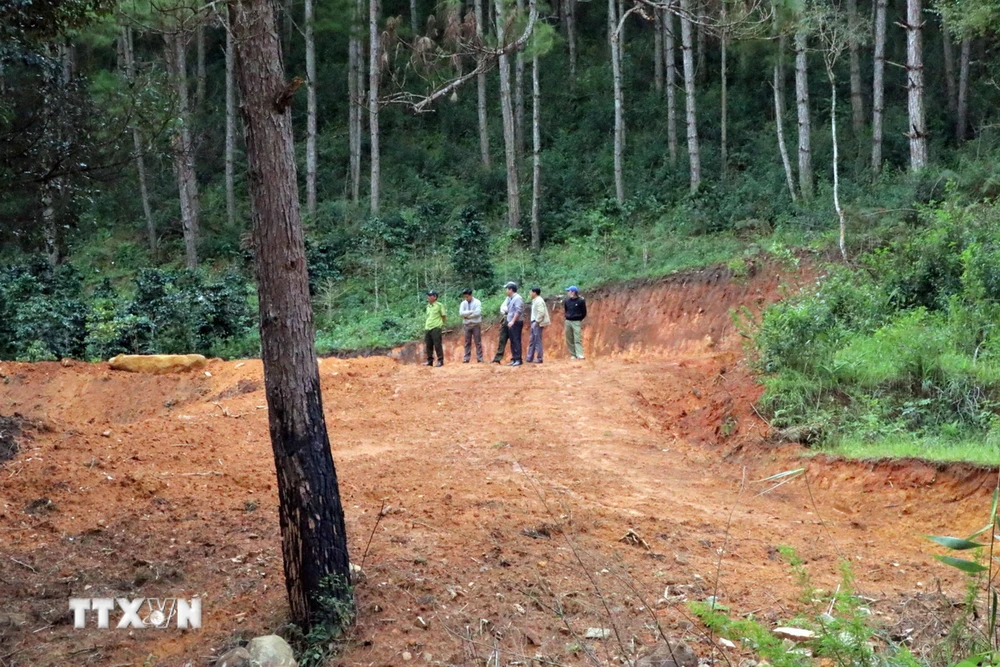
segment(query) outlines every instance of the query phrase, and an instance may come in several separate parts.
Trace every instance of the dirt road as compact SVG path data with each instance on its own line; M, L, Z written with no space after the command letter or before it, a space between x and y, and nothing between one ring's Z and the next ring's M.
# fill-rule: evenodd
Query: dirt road
M553 348L545 364L516 369L474 364L428 368L384 358L321 361L324 402L346 509L353 558L366 572L357 589L360 616L336 665L481 664L498 651L500 664L528 664L536 654L558 664L585 664L588 650L604 662L656 641L654 620L673 636L687 638L700 656L712 651L682 602L714 595L736 613L752 612L769 622L787 618L798 608L799 589L775 548L787 544L798 550L817 586L831 590L839 581L839 561L851 561L859 589L890 628L931 613L937 590L958 598L963 582L932 559L924 533L959 533L980 527L988 510L992 474L973 468L940 469L920 463L863 464L804 457L800 448L767 445L767 426L750 408L759 391L745 369L727 311L743 303L755 308L776 296L779 279L764 275L736 285L714 272L592 297L587 361L571 362ZM0 665L203 665L238 640L278 629L286 616L273 474L259 361L214 362L204 372L153 377L110 371L106 365L0 363L0 415L19 413L32 422L20 451L0 469ZM68 597L188 597L204 597L204 627L201 631L72 629ZM806 475L767 493L763 477L802 466ZM607 640L584 639L588 627L615 630ZM940 628L922 621L913 632L937 633Z

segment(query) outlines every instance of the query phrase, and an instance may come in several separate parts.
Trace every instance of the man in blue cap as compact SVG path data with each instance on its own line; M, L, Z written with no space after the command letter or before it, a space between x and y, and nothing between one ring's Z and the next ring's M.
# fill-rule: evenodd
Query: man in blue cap
M579 290L577 286L571 286L566 289L568 296L564 301L565 323L565 336L567 346L571 359L584 359L582 336L582 321L587 317L587 310L586 303L583 297L579 296Z

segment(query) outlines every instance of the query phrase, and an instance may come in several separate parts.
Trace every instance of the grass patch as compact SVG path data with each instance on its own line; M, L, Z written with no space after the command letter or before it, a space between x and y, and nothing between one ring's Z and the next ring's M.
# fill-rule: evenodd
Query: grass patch
M1000 465L1000 444L988 436L971 436L954 440L946 440L939 437L922 436L910 433L903 433L873 440L866 440L849 436L823 447L821 450L850 459L913 458L949 462L965 462L980 465L995 466Z

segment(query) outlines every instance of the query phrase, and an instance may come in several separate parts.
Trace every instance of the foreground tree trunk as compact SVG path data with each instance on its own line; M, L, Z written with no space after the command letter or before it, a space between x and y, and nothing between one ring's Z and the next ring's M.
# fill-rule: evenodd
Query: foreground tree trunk
M861 137L864 131L864 105L860 64L860 47L858 37L860 29L857 11L857 0L847 0L848 23L850 31L848 41L850 72L850 80L853 133L855 137Z
M884 106L884 85L887 9L887 0L876 0L875 11L875 30L873 76L873 87L872 154L871 166L873 179L877 179L881 171L882 163L882 153Z
M139 184L139 189L146 227L149 248L154 261L158 261L158 243L157 232L153 216L147 183L142 133L138 125L134 124L132 128L133 145L135 153L135 160ZM124 26L121 30L121 39L123 59L125 65L126 77L130 86L135 86L136 70L132 29Z
M350 601L350 575L344 515L322 407L318 364L316 360L303 231L300 217L291 121L277 29L273 10L269 0L230 0L230 13L238 57L238 77L243 104L253 228L254 260L258 286L262 353L271 441L275 459L284 568L292 621L305 628L333 620L324 617L319 595Z
M907 43L907 81L909 129L908 134L910 146L910 167L914 172L925 168L928 162L927 131L924 106L924 88L922 38L922 7L921 0L907 0L907 17L906 21Z
M609 31L613 79L614 119L614 177L616 198L619 203L624 202L623 159L625 135L624 121L621 58L622 51L620 47L621 33L619 29L616 0L609 0L608 4L609 20Z
M489 138L487 110L487 74L483 64L484 56L480 54L477 58L477 67L482 70L477 75L477 106L481 160L483 167L490 168ZM474 0L474 6L477 43L482 47L484 40L484 26L483 0Z
M807 63L807 34L804 28L799 28L795 33L796 69L795 73L797 116L798 120L798 159L800 190L803 199L809 200L813 194L813 177L811 156L811 126L809 110L808 76Z
M501 106L503 125L507 179L508 224L511 229L519 229L521 221L515 123L512 102L509 55L504 50L498 58ZM502 49L506 44L506 30L503 0L495 0L495 13L497 41Z
M541 188L541 160L540 107L541 99L539 73L539 60L537 51L533 54L532 63L532 154L533 159L532 182L531 235L531 242L532 248L536 253L540 251L540 210Z
M381 0L369 0L369 121L370 143L370 213L375 216L379 213L380 193L379 109L380 103L379 96L381 47L378 23L381 6Z
M969 75L971 44L971 37L964 37L961 43L957 108L956 129L956 136L959 142L966 141L967 135Z
M669 7L661 12L664 29L665 85L667 97L667 119L668 149L671 165L676 165L678 152L678 147L676 121L676 86L677 76L674 19L672 8Z
M194 270L198 268L199 206L199 198L195 167L195 157L190 129L191 123L188 100L188 88L186 70L186 35L182 33L164 33L165 57L169 74L177 96L177 113L180 120L180 126L174 133L172 147L175 175L178 183L183 235L185 246L187 268Z
M304 0L304 29L307 96L306 149L305 159L306 173L306 209L310 220L314 220L316 215L317 195L317 114L316 85L316 65L314 31L314 7L313 0Z
M225 20L226 38L225 69L226 75L225 81L226 91L225 150L225 179L227 222L231 229L236 225L235 175L236 123L235 57L232 33L228 24L228 16Z
M688 17L691 15L691 0L680 0L680 7L682 14L680 18L682 43L685 90L687 138L690 168L690 193L695 193L699 189L701 176L700 151L697 127L695 92L695 59L693 39L693 27Z

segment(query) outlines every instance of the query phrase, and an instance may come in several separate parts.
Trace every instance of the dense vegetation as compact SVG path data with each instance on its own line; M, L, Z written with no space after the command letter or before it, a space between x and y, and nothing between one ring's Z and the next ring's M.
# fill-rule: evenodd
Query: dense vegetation
M496 68L487 72L489 164L482 157L475 79L420 113L398 100L425 95L475 61L451 27L475 4L388 1L375 21L383 41L380 121L380 201L352 195L352 164L372 149L369 135L354 140L355 114L368 114L349 53L361 32L351 32L354 3L326 0L315 4L317 197L305 210L318 351L396 344L416 336L424 289L437 288L453 304L461 287L475 286L494 310L498 285L509 279L539 283L548 294L572 282L585 286L723 261L738 273L765 253L791 257L790 247L834 248L840 222L834 204L834 149L848 260L825 269L815 288L768 310L755 333L755 358L768 389L762 405L778 427L796 427L801 437L852 446L875 439L927 446L974 441L1000 447L1000 344L993 329L1000 295L1000 212L992 202L1000 189L997 174L995 15L993 3L946 0L921 8L928 164L913 164L905 68L908 2L888 2L884 126L880 161L872 165L873 14L880 3L849 12L850 3L693 3L698 37L693 45L701 181L694 185L685 152L681 32L673 19L676 157L667 118L671 59L664 59L664 7L647 6L622 18L620 61L613 67L607 29L610 5L564 0L541 8L539 28L522 55L539 63L541 184L536 238L526 216L512 227ZM0 359L104 358L120 352L198 351L228 357L258 353L242 143L227 137L225 19L198 4L71 1L41 21L21 5L5 17L0 49L0 206ZM809 156L815 177L803 179L783 167L776 138L772 67L790 70L792 36L803 35L802 67L808 71ZM306 71L301 4L283 4L288 77ZM187 233L181 162L194 168L200 221L196 237ZM519 126L521 200L530 199L530 126ZM622 193L616 192L614 90L623 101ZM794 157L797 138L794 94L782 128ZM297 132L308 139L307 111L299 95L293 103ZM831 82L838 93L836 147L830 125ZM530 72L520 84L531 117ZM227 163L233 164L233 199L227 197ZM427 52L450 66L421 66ZM306 179L310 160L301 151L300 178ZM413 10L419 20L416 32L405 19ZM507 27L515 34L524 26L523 16ZM491 23L482 43L496 44Z

